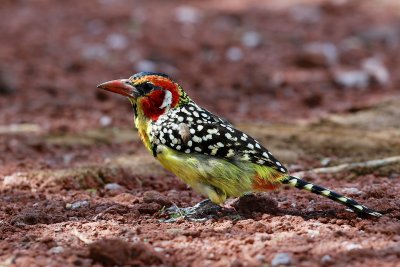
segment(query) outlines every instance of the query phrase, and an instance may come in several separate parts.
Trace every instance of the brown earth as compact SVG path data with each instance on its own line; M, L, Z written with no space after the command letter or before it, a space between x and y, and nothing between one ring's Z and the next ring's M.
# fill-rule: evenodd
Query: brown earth
M311 175L306 179L352 197L385 215L380 219L359 218L339 204L309 193L286 187L279 190L229 201L220 215L204 222L192 222L181 219L173 223L165 223L162 211L173 204L180 206L193 205L203 199L164 169L145 151L133 127L133 114L126 100L97 90L95 85L108 80L128 76L140 70L164 71L181 83L193 99L210 110L225 117L266 145L293 172L320 167L400 156L400 29L400 5L395 1L255 1L139 1L117 0L82 1L16 1L2 0L0 6L0 163L0 266L245 266L276 266L280 264L299 266L400 266L400 163L375 168L361 168L333 174Z

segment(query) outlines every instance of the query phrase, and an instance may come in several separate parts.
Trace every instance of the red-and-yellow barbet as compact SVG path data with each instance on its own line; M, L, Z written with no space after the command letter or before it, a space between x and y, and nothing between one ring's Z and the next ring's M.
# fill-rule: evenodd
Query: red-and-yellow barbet
M287 184L300 189L304 189L326 197L342 204L361 215L366 214L378 217L380 213L372 210L350 198L344 196L325 188L305 181L290 175L287 169L260 143L228 122L196 104L186 93L180 85L164 74L147 72L140 72L127 79L114 80L100 84L98 87L128 97L133 106L135 117L135 124L141 139L148 150L168 170L173 173L195 190L216 204L224 203L228 197L239 197L247 193L271 190L282 184Z

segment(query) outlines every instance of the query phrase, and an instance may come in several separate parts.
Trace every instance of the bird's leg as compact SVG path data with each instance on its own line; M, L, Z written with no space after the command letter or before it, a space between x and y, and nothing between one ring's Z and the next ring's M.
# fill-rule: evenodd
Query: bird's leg
M205 221L217 215L218 212L221 211L222 207L214 203L210 199L206 199L198 203L192 207L180 208L174 205L163 212L171 217L164 222L175 222L178 218L183 218L190 221Z

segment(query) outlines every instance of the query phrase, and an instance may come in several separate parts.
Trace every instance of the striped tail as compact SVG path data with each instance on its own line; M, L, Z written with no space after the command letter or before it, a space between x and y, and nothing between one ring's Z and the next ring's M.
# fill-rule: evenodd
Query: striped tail
M367 214L372 216L379 217L383 215L372 210L350 198L341 195L335 192L320 186L313 184L292 176L289 176L282 181L283 184L287 184L295 187L299 189L304 189L319 195L321 195L342 204L346 206L360 215Z

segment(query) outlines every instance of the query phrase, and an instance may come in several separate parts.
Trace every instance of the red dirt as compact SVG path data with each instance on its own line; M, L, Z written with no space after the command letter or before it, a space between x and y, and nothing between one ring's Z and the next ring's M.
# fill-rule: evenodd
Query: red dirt
M165 72L176 79L198 103L232 121L273 127L282 123L295 124L298 120L318 122L311 127L328 127L327 134L342 128L319 120L333 113L344 115L374 109L376 104L399 96L400 74L400 9L396 1L382 1L381 5L366 1L312 1L298 8L291 1L265 4L250 0L237 1L150 1L107 0L95 1L3 1L0 7L0 161L0 266L83 266L120 265L143 266L264 266L277 263L277 254L294 266L400 266L400 167L396 165L379 169L309 177L311 181L344 193L385 214L381 219L362 219L329 200L294 189L285 187L273 192L247 196L235 202L231 200L227 205L229 212L205 222L178 221L174 223L161 222L163 209L173 204L180 206L193 205L203 199L172 175L162 170L145 151L133 130L133 112L126 100L97 90L95 85L108 80L125 77L144 69ZM324 142L312 135L308 136L309 143L295 135L282 137L268 133L257 137L270 140L273 148L280 151L302 150L293 154L280 154L288 160L290 170L295 171L323 165L323 159L349 162L379 156L393 156L400 151L398 125L395 118L392 125L381 127L366 143L356 138L354 145ZM379 58L389 71L389 82L379 84L379 78L369 74L368 84L361 88L346 88L333 81L337 71L360 70L362 61L371 57ZM303 46L311 42L327 42L337 46L338 54L335 64L320 55L308 55ZM313 142L321 143L321 147L309 147ZM357 127L351 125L347 128L356 131Z

